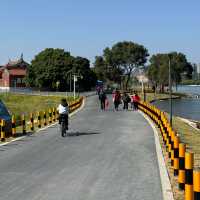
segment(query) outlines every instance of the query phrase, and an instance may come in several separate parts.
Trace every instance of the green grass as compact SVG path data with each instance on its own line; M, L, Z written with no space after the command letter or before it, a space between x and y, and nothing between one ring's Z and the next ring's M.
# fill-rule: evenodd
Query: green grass
M169 98L169 94L163 93L155 93L157 94L153 93L146 93L146 101L149 102L153 101L154 100L161 99L165 99ZM142 93L138 93L142 101L143 99L144 101L144 95ZM178 97L177 95L172 95L173 98Z
M19 117L23 114L28 117L30 114L31 113L35 113L39 111L48 111L48 109L53 107L57 107L62 97L60 96L44 96L28 95L24 95L8 93L2 93L4 94L0 94L0 98L6 106L8 109L11 115L15 115L17 120L21 118ZM68 102L69 102L73 101L73 97L66 97Z

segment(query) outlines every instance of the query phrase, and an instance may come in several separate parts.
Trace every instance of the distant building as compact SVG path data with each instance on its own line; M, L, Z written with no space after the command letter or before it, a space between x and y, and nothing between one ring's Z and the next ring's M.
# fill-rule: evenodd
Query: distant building
M5 65L0 67L0 89L3 89L8 90L11 88L22 88L26 87L24 80L25 77L27 73L27 68L29 65L28 63L23 60L23 54L22 54L20 59L13 61L9 60L9 62Z
M200 79L200 64L198 64L197 67L197 78Z
M200 64L194 64L193 67L193 79L196 80L200 79Z

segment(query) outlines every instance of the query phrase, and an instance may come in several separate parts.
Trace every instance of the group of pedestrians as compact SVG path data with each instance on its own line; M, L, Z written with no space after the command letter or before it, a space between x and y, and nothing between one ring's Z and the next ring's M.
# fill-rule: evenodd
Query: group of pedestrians
M118 111L119 107L119 105L123 103L123 108L124 110L128 110L129 108L129 102L131 105L132 110L138 110L138 103L140 100L140 98L136 92L135 91L133 95L129 95L128 93L124 92L122 96L120 92L120 91L116 89L112 94L112 98L114 106L114 110L117 111ZM99 93L99 97L101 108L101 110L105 110L109 105L109 103L108 99L104 90L101 90Z

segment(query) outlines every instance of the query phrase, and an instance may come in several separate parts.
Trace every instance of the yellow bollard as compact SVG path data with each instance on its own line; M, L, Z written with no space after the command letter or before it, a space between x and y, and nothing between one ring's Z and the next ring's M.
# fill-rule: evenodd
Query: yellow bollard
M43 116L44 122L44 126L48 125L47 124L47 116L45 111L44 110Z
M184 143L180 143L179 146L179 166L178 181L179 189L182 190L186 189L185 188L185 155L186 145Z
M52 122L52 112L50 108L49 110L49 124L53 123Z
M169 138L168 151L168 155L170 159L171 157L171 152L172 148L171 141L171 130L169 126L167 126L168 138Z
M4 142L5 140L5 120L1 119L1 141Z
M30 113L30 130L33 131L34 131L34 117L33 113Z
M193 153L187 152L185 154L185 200L193 200L193 169L194 157Z
M171 134L171 154L173 154L173 156L171 156L171 166L174 166L174 143L175 133L172 129Z
M38 128L41 128L41 119L40 112L37 113L37 117L38 119L37 120L38 124Z
M56 120L56 115L55 108L53 108L53 122L57 121Z
M195 171L193 172L193 176L194 188L193 186L194 190L194 200L200 200L200 171Z
M25 115L23 113L22 118L22 134L26 134L26 126L25 119Z
M12 117L12 136L15 137L16 135L16 120L14 114Z
M178 175L179 165L179 138L180 137L176 136L174 138L174 176L177 176Z

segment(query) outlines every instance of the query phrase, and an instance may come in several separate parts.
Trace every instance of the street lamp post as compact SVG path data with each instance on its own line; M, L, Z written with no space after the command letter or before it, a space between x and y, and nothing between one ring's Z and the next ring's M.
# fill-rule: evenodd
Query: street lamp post
M172 128L172 90L171 75L171 59L169 54L169 92L170 100L169 104L170 108L170 124Z
M76 87L76 83L77 79L76 75L72 75L74 76L74 98L75 100Z
M146 101L146 96L145 87L145 83L149 82L148 81L148 78L144 75L141 75L137 76L137 78L142 85L142 88L143 100Z
M74 73L73 77L74 81L74 93L73 91L74 95L73 94L75 100L76 94L76 83L78 79L79 76L80 79L84 78L80 75L75 75Z

